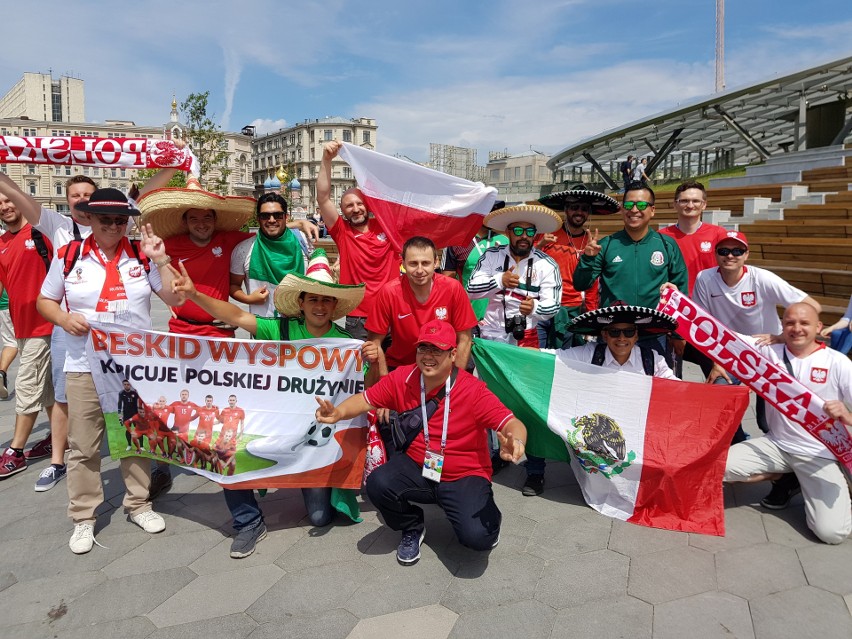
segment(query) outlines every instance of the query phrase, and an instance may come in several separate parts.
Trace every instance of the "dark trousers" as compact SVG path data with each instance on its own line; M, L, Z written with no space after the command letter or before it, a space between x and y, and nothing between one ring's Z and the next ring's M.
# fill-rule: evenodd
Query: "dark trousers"
M377 507L387 526L394 530L405 531L421 528L424 522L424 511L411 503L436 504L443 509L460 543L475 550L487 550L492 548L498 537L502 516L494 500L491 484L487 479L477 476L468 476L455 481L432 482L421 475L421 467L405 454L398 454L372 472L366 481L366 489L371 502Z

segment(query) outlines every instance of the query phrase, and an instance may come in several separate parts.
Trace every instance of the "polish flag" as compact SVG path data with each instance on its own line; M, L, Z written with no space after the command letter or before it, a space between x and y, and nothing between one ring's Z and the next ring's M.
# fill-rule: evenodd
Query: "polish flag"
M723 472L731 439L748 405L748 392L741 386L722 386L676 381L607 369L562 358L557 354L476 339L473 352L480 377L528 428L527 452L545 458L569 461L587 504L607 516L650 527L724 536Z
M467 246L482 224L483 219L490 211L498 193L495 188L423 167L419 165L350 144L344 142L338 155L349 164L368 207L379 222L394 247L399 250L408 238L418 235L428 237L440 248L451 246Z

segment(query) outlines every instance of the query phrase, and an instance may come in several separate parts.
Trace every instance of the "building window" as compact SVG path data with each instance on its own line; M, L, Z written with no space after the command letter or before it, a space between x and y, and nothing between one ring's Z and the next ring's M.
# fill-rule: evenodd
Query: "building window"
M113 178L117 177L117 169L115 168L111 168L110 171L110 177L114 177Z
M31 181L27 183L27 184L29 195L33 197L37 195L37 190L36 183Z
M500 178L500 170L498 169L492 169L490 172L490 178L492 182L498 182Z
M332 141L333 137L333 131L331 130L324 130L323 134L324 138L323 136L324 141Z
M309 138L311 143L314 143L315 141L315 131L312 129L310 132Z
M303 132L299 131L297 141L298 139L298 144L301 145L302 143L302 133ZM292 141L292 137L291 135L291 139Z
M6 164L0 164L0 173L6 174L8 173Z
M539 169L539 179L545 180L548 179L548 170L546 166L540 166Z
M512 172L510 168L505 168L503 172L503 179L506 183L507 182L511 181L511 174Z
M514 179L516 180L520 180L520 171L521 167L514 167Z
M362 135L362 143L365 144L370 144L371 142L371 136L370 131L364 131Z
M68 204L64 203L59 203L55 205L55 209L56 211L64 214L68 214L70 213L70 209Z
M120 177L125 178L127 177L126 170L125 168L121 168L120 171ZM70 167L68 167L68 168L70 172Z
M70 165L66 165L64 168L64 175L70 177L72 174L72 168Z
M531 180L533 176L533 169L532 165L527 165L529 166L524 167L524 179L527 180Z
M352 141L352 132L349 130L343 130L342 137L343 135L343 142L347 142L351 143Z
M352 175L351 174L351 168L349 167L344 167L343 170L343 177L347 179L351 179Z
M37 136L37 130L35 129L24 128L22 133L23 137L33 137Z
M61 183L56 181L55 186L55 193L58 197L63 195L63 188Z
M35 175L36 173L36 166L33 164L28 164L27 167L27 174L31 175Z

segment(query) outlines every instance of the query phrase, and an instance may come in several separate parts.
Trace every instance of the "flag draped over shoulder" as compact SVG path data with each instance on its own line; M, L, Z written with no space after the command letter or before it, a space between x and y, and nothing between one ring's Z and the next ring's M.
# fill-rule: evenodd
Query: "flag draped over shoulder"
M557 354L476 339L473 351L479 375L528 428L527 453L552 459L571 459L571 465L587 503L603 514L645 526L715 535L724 535L722 481L729 442L749 402L746 389L666 380L562 360Z
M400 251L405 240L416 235L429 237L439 249L448 246L466 246L481 227L484 216L489 213L496 198L496 189L424 167L410 162L344 143L339 152L340 157L349 164L370 211L374 214L394 247Z

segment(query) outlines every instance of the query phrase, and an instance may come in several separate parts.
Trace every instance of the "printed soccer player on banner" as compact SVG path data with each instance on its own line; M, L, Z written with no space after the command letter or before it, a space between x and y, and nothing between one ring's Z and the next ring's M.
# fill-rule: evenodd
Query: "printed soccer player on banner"
M121 327L94 324L87 349L107 425L111 454L114 458L137 454L167 460L223 484L242 487L321 487L360 488L363 471L366 439L366 421L357 419L331 427L313 423L317 395L337 402L364 389L360 341L327 338L302 345L296 343L211 339L142 331L125 332ZM130 380L140 399L140 411L129 426L115 410L124 379ZM132 425L134 446L127 450L125 432ZM174 421L170 429L165 421L172 414ZM181 410L187 414L178 419Z

